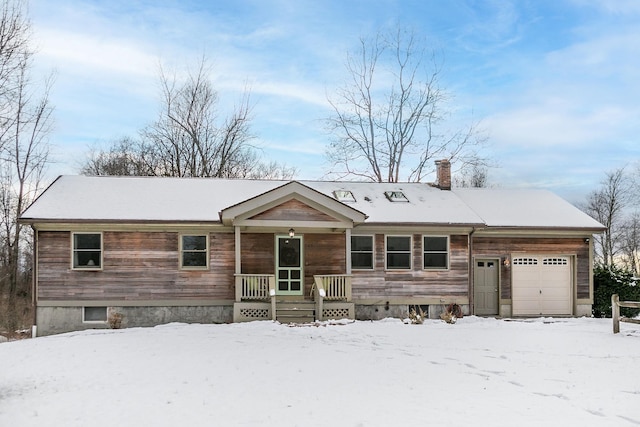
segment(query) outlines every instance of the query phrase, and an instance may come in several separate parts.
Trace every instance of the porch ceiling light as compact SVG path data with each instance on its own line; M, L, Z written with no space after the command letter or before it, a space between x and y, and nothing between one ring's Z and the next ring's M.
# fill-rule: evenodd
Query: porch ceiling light
M295 236L295 230L292 228L290 228L289 231L289 237L292 238Z

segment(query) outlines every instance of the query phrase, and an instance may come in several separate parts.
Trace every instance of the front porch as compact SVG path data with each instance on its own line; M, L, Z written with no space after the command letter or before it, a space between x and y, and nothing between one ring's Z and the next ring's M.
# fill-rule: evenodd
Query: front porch
M346 274L314 275L311 291L308 295L278 295L276 288L276 276L272 274L235 274L235 296L233 322L244 322L258 320L274 320L284 323L310 323L316 321L335 319L355 319L355 307L352 301L351 276Z

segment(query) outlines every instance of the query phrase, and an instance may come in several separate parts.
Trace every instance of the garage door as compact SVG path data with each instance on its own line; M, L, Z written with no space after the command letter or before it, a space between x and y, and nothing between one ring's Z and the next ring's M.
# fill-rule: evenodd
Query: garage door
M514 316L561 315L572 315L571 285L572 279L570 257L549 255L528 255L512 257L512 308Z

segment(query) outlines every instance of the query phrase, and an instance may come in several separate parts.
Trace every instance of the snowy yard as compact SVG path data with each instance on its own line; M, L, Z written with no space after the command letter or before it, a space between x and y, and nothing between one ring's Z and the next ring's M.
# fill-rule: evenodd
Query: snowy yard
M612 335L611 319L544 319L509 321L465 317L453 326L436 320L409 326L397 320L300 327L290 327L270 322L222 325L189 325L179 324L123 330L94 330L0 344L0 426L427 426L640 426L640 325L621 324L622 334Z

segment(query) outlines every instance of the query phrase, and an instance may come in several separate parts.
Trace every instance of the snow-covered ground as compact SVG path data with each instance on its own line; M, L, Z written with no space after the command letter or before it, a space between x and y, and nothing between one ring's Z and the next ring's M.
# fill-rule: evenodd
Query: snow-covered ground
M621 324L622 333L613 336L611 319L543 319L511 321L465 317L453 325L431 320L422 325L407 325L398 320L295 327L269 322L221 325L192 325L178 324L122 330L94 330L0 344L0 426L457 426L640 426L640 325Z

